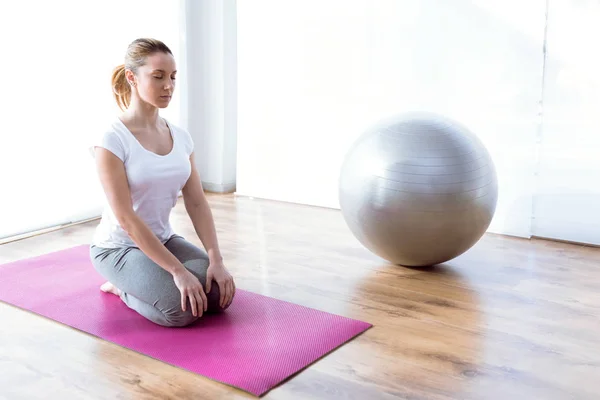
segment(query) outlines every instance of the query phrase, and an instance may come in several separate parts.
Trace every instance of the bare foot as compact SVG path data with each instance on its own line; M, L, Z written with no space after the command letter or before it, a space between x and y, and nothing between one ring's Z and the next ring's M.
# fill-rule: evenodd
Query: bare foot
M121 291L117 288L110 282L105 282L100 288L103 292L115 294L115 295L119 296L121 295Z

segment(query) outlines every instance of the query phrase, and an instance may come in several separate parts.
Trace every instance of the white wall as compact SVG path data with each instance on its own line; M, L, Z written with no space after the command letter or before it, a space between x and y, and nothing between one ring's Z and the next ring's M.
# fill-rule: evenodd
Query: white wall
M600 245L600 163L599 159L600 139L600 49L597 42L600 37L600 4L596 1L580 1L576 2L549 0L546 68L543 107L544 112L540 159L538 190L540 194L535 198L533 233L539 236Z
M110 79L113 67L122 62L127 45L137 37L149 36L161 39L169 45L177 57L181 55L179 44L179 3L165 0L130 0L125 2L113 0L91 3L72 0L30 0L0 2L0 35L3 39L0 73L2 80L0 144L0 238L100 215L103 197L97 179L94 162L88 151L92 138L102 132L118 111L111 92ZM163 114L178 124L180 99L175 97L172 106Z
M198 169L205 189L216 192L230 192L235 189L236 173L236 40L236 0L184 0L182 4L185 11L184 23L181 34L185 41L186 55L185 65L187 73L183 82L186 107L185 126L190 132L196 145L195 156Z
M530 236L534 175L539 103L541 93L545 12L545 0L492 2L459 0L448 2L433 0L356 0L300 1L255 0L238 3L238 133L237 194L337 208L338 172L344 155L351 144L369 125L383 117L405 111L433 111L460 120L480 136L487 146L497 166L500 192L497 212L489 231L522 236Z

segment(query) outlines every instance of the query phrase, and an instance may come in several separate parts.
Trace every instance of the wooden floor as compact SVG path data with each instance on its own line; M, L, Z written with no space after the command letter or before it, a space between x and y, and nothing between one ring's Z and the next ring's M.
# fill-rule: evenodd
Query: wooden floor
M234 275L239 288L373 323L374 327L268 393L265 399L600 399L600 250L570 244L487 235L470 251L440 267L424 270L391 266L363 248L348 231L339 211L225 195L210 195L210 199L226 264ZM242 399L254 397L241 391L154 360L0 302L0 399ZM0 246L0 264L89 242L96 221ZM175 228L189 239L200 244L180 202L172 219Z

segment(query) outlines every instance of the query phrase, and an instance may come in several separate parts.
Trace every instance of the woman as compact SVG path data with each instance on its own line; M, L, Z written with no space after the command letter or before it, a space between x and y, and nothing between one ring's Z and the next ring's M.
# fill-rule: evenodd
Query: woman
M170 327L186 326L194 322L206 312L222 311L231 305L235 291L234 281L224 265L218 245L213 218L194 161L193 142L189 133L159 117L159 109L167 107L171 99L175 85L176 65L170 49L160 41L152 39L137 39L128 46L124 64L114 69L112 77L113 90L117 103L123 112L101 136L93 148L100 181L106 196L107 203L90 248L92 262L97 271L108 281L100 287L102 291L118 295L126 305L154 323ZM180 191L183 195L185 208L206 251L199 248L173 232L169 219L170 212L175 205Z

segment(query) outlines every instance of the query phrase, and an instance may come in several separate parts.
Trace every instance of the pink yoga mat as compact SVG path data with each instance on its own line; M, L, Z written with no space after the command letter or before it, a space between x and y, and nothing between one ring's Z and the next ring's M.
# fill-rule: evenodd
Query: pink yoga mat
M0 266L0 300L35 313L167 363L260 396L267 392L323 356L371 327L368 323L339 316L242 290L237 289L235 300L224 314L204 316L196 325L183 328L167 328L151 323L127 307L117 296L103 293L98 288L104 281L91 265L88 246L78 246L72 248Z

